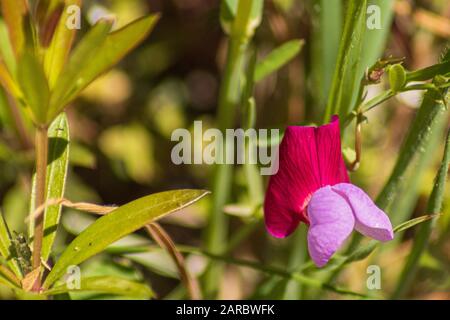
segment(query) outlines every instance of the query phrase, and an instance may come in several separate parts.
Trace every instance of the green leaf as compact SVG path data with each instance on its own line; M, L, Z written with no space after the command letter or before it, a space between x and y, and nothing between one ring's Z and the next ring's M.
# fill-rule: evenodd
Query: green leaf
M88 292L105 293L123 296L139 298L145 299L149 299L153 297L153 291L146 285L125 279L113 276L98 276L96 277L81 278L79 289L69 289L67 284L57 286L42 293L45 295L55 295L70 292Z
M205 196L209 192L202 190L174 190L155 194L144 197L129 203L100 218L73 240L63 253L50 273L44 283L44 288L48 288L66 272L66 268L71 265L77 265L94 255L104 250L107 246L129 234L141 228L147 224L160 218L163 216L181 209L191 204Z
M418 158L416 163L413 167L408 169L408 173L404 182L402 190L407 190L407 192L398 192L395 198L390 209L390 212L396 212L391 217L392 224L396 225L409 219L411 216L417 204L417 201L421 195L421 191L424 177L427 176L428 170L434 161L436 151L442 143L442 137L444 134L445 128L447 125L447 120L444 115L438 122L430 136L429 140L424 146L425 150ZM397 238L391 245L395 246L402 240Z
M66 115L63 113L57 117L50 127L48 135L49 137L49 162L47 166L47 181L46 200L64 198L65 185L69 161L69 143L70 139L69 132L69 127ZM61 212L61 205L52 205L45 210L44 217L44 235L41 256L44 261L47 261L50 255L60 218Z
M167 277L176 278L179 276L177 268L169 254L166 251L150 241L148 237L144 237L136 234L131 234L109 245L105 250L105 252L115 255L120 255L142 265L154 273ZM74 235L78 235L85 229L95 221L95 218L91 215L85 213L73 212L69 210L62 216L62 223L65 229L70 233Z
M403 296L412 283L417 271L417 265L428 244L431 233L442 207L446 182L448 173L448 169L450 162L450 130L447 134L446 145L442 162L435 179L434 186L428 202L427 210L431 215L428 216L427 223L424 223L419 230L414 238L413 247L400 276L398 280L396 289L391 298L397 299Z
M49 156L47 165L46 200L57 200L62 198L64 194L64 190L67 171L67 167L64 172L64 166L68 166L69 146L69 130L67 117L64 113L54 120L49 128L48 137L49 135ZM61 206L59 205L48 206L46 210L45 215L50 211L49 218L44 217L47 221L48 224L59 222L59 218ZM35 194L36 186L35 175L33 175L29 212L33 212L36 210L35 203ZM49 234L45 234L44 237L49 236L47 242L54 237L50 235L55 233L56 225L47 225L43 227ZM30 238L32 238L34 234L34 219L30 219L28 227L28 233ZM46 259L49 257L45 253Z
M439 214L434 214L430 215L426 215L422 216L412 219L400 224L394 228L394 232L401 232L406 230L414 226L419 224L430 220L439 216Z
M59 75L65 64L71 49L76 33L76 29L67 28L66 23L69 18L69 13L68 8L74 5L79 6L81 5L81 0L66 0L64 9L58 24L49 47L46 49L44 57L44 68L48 78L50 88L53 89L55 85Z
M106 38L112 27L112 21L106 20L101 20L88 32L76 47L69 60L61 73L53 90L50 105L48 120L57 115L61 109L65 108L65 102L68 96L73 94L80 85L78 82L84 82L82 73L91 60L96 58L99 48Z
M23 93L23 97L26 104L30 108L33 120L37 124L42 125L47 123L46 120L47 113L50 96L50 92L45 73L42 66L33 54L26 52L20 58L17 68L17 79Z
M266 77L279 69L286 64L296 56L301 50L304 44L304 40L294 40L287 42L274 50L266 57L262 61L257 64L255 72L255 82L260 81Z
M414 81L425 81L433 78L438 75L442 75L446 74L450 72L450 60L448 60L431 66L418 70L410 72L407 73L406 78L407 82Z
M51 117L56 115L84 89L93 81L116 64L130 51L146 38L153 28L159 18L159 15L152 15L137 20L118 30L108 35L111 26L111 22L98 22L98 32L91 31L91 36L86 36L82 41L69 61L67 68L62 74L55 88L54 97L52 96L50 114Z
M424 94L423 101L411 126L408 134L402 146L397 160L393 170L386 184L377 198L376 203L381 209L386 210L391 204L401 187L408 168L415 158L425 151L424 147L428 142L432 133L439 125L439 121L445 110L445 106L438 102L434 92L430 90Z
M6 260L9 267L14 273L18 278L22 279L22 274L20 269L17 263L13 258L10 250L11 246L11 237L5 220L2 213L0 211L0 253L2 257Z
M333 78L333 73L336 63L342 31L343 17L343 2L340 0L314 0L311 4L311 13L313 29L311 38L309 40L309 45L310 51L308 55L309 59L306 70L307 76L312 83L310 92L313 102L310 104L315 106L314 113L314 120L317 120L319 116L322 117L329 94L330 89Z
M339 50L337 64L335 70L331 89L325 113L324 122L328 122L332 114L338 114L341 119L345 119L351 105L353 99L353 95L356 88L356 80L359 80L359 62L362 50L363 37L366 27L366 12L367 0L349 0L347 4L347 9L343 33Z

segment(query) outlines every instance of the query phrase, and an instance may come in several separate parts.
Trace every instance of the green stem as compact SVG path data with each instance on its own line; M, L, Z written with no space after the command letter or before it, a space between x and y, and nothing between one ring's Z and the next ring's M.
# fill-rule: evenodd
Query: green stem
M237 106L240 100L240 81L243 62L247 46L247 40L237 37L232 37L230 40L226 65L219 98L218 114L219 128L223 133L227 128L231 128L235 119ZM206 246L207 250L213 253L220 254L224 250L227 240L228 222L226 216L223 212L223 208L230 196L233 170L233 165L220 164L215 167L213 178L213 183L212 188L213 192L212 207L210 213L209 224L206 231ZM214 296L218 289L218 284L220 277L222 266L218 265L210 265L204 277L205 294L208 298ZM224 157L226 151L222 150ZM225 149L226 147L228 142L225 142Z
M35 208L39 207L45 203L46 189L46 174L48 154L48 142L47 127L42 126L37 128L35 138L36 160L36 197ZM43 215L40 215L35 218L35 225L33 241L33 255L32 262L33 270L41 266L41 255L43 236ZM38 278L36 287L39 287L40 280Z

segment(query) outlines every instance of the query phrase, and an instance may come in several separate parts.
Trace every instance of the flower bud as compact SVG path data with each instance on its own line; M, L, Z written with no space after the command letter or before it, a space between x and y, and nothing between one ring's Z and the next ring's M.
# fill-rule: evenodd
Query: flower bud
M392 65L389 69L389 80L391 89L394 93L399 91L405 86L406 82L406 74L405 70L401 64L394 64L396 65Z

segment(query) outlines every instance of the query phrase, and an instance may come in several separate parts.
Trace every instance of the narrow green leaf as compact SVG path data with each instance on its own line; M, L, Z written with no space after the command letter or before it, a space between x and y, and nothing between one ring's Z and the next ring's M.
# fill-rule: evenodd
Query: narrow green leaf
M422 189L423 180L435 159L435 151L438 150L442 142L442 137L444 134L445 128L447 125L447 120L444 115L438 122L430 136L428 143L424 146L425 150L418 158L416 163L413 167L409 169L402 189L395 198L390 209L390 212L395 212L395 214L391 215L391 222L396 225L409 219L411 216L416 205L418 199L421 194L420 190ZM391 245L396 246L401 239L397 239L390 244Z
M384 210L389 207L400 189L408 168L414 159L424 151L423 146L427 145L432 132L438 127L440 117L444 114L445 106L437 101L438 98L435 93L431 91L427 91L424 95L422 103L416 116L411 126L408 134L402 146L397 160L391 175L376 201L377 205Z
M74 5L79 6L81 5L81 0L66 0L64 9L59 21L58 25L53 36L52 41L45 52L44 59L44 68L48 78L50 88L53 89L67 59L75 37L76 29L71 29L66 26L66 22L68 21L70 12L69 12L68 8Z
M111 244L105 249L105 252L115 255L121 255L124 257L142 265L151 271L159 275L177 279L179 275L178 274L177 268L172 259L165 250L150 241L148 237L144 237L136 234L130 234ZM62 216L62 223L65 229L70 233L76 236L97 220L93 216L85 213L73 212L69 210Z
M279 69L286 64L296 56L301 50L304 44L304 40L294 40L287 42L274 50L266 57L262 61L257 64L255 72L255 82L260 81L266 77Z
M414 81L425 81L433 78L438 75L442 75L446 74L450 72L450 60L449 60L425 68L410 72L407 73L406 78L407 82Z
M191 204L205 196L209 192L202 190L174 190L146 196L120 207L109 214L102 217L92 224L77 237L70 244L63 253L50 273L44 283L44 288L48 288L66 272L66 268L71 265L77 265L94 255L105 249L108 245L141 228L147 224L160 218L163 216L181 209Z
M340 0L315 0L311 3L312 21L313 28L312 35L309 41L310 52L308 56L310 60L306 65L306 73L312 84L309 94L311 95L311 103L307 102L307 104L316 106L311 112L314 114L314 120L322 119L329 93L333 77L333 72L335 69L342 31L343 17L343 2Z
M69 152L68 146L70 141L69 136L69 129L67 120L67 116L63 113L51 123L51 133L49 127L49 157L47 165L47 183L46 200L56 200L62 198L64 189L65 180L57 181L54 179L62 176L63 168L64 165L68 165L68 159L67 159ZM29 208L30 213L35 212L36 209L35 204L35 192L36 188L35 173L32 179L32 184ZM28 234L31 239L34 235L34 219L30 219L28 226ZM55 205L47 207L53 213L49 214L54 218L47 220L50 221L54 220L57 208L60 208L60 206ZM50 191L51 185L55 183L55 187L54 191ZM51 192L57 197L52 197L48 194ZM47 228L47 232L51 232L53 228ZM54 162L55 159L60 161ZM67 163L63 163L65 160ZM54 178L50 177L54 175Z
M356 85L356 80L359 80L359 62L362 50L363 37L366 27L366 12L367 0L349 0L347 4L347 9L343 33L340 45L337 62L327 106L325 113L324 122L328 122L332 114L338 114L343 120L350 110Z
M422 216L412 219L400 224L394 228L394 232L401 232L406 230L414 226L419 224L430 220L435 218L439 216L439 214L433 214L431 215L426 215Z
M64 71L55 88L55 97L52 97L51 104L51 117L56 115L84 89L93 81L111 68L116 64L130 51L145 39L155 25L159 18L159 15L152 15L140 19L133 22L119 30L107 35L111 26L109 22L98 23L97 26L101 26L98 34L93 31L91 37L86 36L82 41L69 61L67 68L70 72Z
M113 276L97 276L95 277L82 278L80 282L80 287L76 289L69 289L67 284L57 286L42 293L45 295L55 295L70 292L89 292L104 293L136 298L149 299L153 297L153 291L146 285L125 279Z
M7 261L7 264L17 277L21 279L22 275L21 271L17 263L13 258L10 250L11 246L11 237L5 220L2 213L0 211L0 253L3 258Z
M50 120L58 114L61 109L65 107L65 102L68 96L72 95L80 85L79 82L83 82L82 72L89 63L88 62L95 58L98 52L99 48L106 38L112 27L112 21L106 20L101 20L88 32L76 47L69 60L61 73L53 90L50 105L48 120Z
M69 160L69 144L70 138L69 131L69 127L66 115L63 113L55 119L49 129L49 159L47 167L47 183L46 200L64 198L65 185ZM59 222L61 213L61 205L52 205L45 210L44 217L44 236L42 246L41 258L45 261L49 258Z
M435 179L434 186L428 202L427 211L431 214L427 222L422 225L414 239L413 247L400 276L398 280L396 289L391 298L397 299L402 297L406 292L412 283L416 274L418 261L424 252L428 244L429 238L438 216L441 210L443 201L448 169L450 162L450 130L447 135L445 150L442 162Z
M26 104L30 108L34 123L41 125L46 124L46 118L50 96L50 92L46 76L42 66L33 54L26 52L20 58L17 68L17 79L23 93L23 97Z

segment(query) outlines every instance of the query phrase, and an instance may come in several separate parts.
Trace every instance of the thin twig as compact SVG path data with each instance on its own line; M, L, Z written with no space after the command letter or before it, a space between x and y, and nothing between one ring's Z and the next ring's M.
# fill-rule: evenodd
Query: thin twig
M171 238L159 224L155 223L152 223L145 226L146 230L159 246L167 251L170 255L174 261L176 265L182 282L185 286L192 300L199 300L202 298L200 289L197 281L193 276L192 278L190 274L186 267L186 264L183 256L176 247L174 243Z
M357 170L359 170L358 169L360 165L362 153L362 122L364 121L364 117L360 111L359 110L357 117L356 116L355 133L355 155L356 153L355 159L350 165L350 166L349 170L353 172Z
M64 198L58 199L49 199L43 204L36 208L34 212L30 214L30 216L25 219L26 224L33 219L33 220L41 216L45 212L47 208L56 205L62 205L66 207L78 210L96 214L103 215L109 213L117 208L116 206L105 206L88 203L82 202L78 202L74 203L69 200Z

